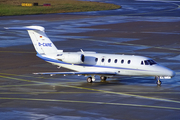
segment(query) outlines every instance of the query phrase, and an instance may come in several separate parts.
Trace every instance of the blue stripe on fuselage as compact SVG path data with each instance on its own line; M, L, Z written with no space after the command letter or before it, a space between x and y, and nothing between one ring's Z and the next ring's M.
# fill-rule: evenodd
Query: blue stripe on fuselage
M106 66L96 65L82 64L73 64L76 65L81 66L94 67L106 68L119 69L133 70L142 71L147 71L149 70L144 70L140 69L142 70L138 69L126 68L118 67ZM70 63L68 63L54 59L42 56L43 55L37 54L38 57L48 62L61 63L59 64L73 65Z

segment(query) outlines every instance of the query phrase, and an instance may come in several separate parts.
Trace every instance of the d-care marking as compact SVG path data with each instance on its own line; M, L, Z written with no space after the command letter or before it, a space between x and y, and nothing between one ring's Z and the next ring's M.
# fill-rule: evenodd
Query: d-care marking
M52 47L52 43L41 43L39 41L38 45L40 46L47 47Z

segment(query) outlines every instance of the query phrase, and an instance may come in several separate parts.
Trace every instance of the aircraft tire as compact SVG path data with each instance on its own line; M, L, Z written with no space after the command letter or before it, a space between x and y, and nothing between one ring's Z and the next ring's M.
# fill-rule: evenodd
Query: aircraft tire
M87 80L88 83L92 83L92 77L88 77Z
M100 79L104 81L106 81L107 77L103 76L101 76Z

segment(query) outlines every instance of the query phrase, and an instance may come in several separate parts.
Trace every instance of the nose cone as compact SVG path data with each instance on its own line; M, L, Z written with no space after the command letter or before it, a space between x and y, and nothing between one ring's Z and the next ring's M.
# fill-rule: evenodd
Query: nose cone
M173 77L175 76L175 72L172 70L168 68L161 66L161 70L160 68L162 75L162 76L166 76Z
M171 76L173 77L177 74L175 72L171 70Z

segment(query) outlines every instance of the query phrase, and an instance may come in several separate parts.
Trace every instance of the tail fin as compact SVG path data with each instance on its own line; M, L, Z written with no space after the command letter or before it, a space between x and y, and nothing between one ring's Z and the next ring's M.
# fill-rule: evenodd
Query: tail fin
M27 30L34 46L34 47L38 54L45 55L52 55L57 54L58 50L57 49L50 39L49 39L45 33L45 28L40 26L26 26L24 27L9 27L4 29L8 29L23 30Z

